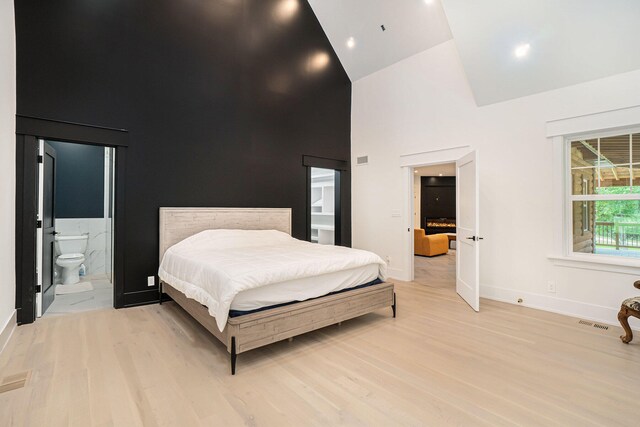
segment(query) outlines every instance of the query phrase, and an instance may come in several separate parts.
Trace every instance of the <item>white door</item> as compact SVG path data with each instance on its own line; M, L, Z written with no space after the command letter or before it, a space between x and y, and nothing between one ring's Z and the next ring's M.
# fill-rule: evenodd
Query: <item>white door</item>
M479 197L478 164L477 152L473 151L456 161L457 191L457 220L456 291L475 311L479 311L479 210L478 201Z

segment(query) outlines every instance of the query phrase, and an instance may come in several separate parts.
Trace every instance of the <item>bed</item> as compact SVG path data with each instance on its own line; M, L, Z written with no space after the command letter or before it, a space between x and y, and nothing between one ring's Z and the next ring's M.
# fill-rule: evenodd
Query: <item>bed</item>
M363 315L389 306L396 317L396 298L393 284L379 279L380 271L373 254L341 247L324 247L291 239L291 209L229 208L160 208L160 304L165 293L225 345L230 355L231 374L235 374L237 355L250 350Z

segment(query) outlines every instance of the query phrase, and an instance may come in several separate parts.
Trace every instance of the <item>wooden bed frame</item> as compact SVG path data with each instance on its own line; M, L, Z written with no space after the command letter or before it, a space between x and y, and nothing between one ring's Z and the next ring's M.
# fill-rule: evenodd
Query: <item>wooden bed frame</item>
M342 292L228 319L225 329L221 332L218 328L214 317L209 314L207 308L196 301L187 297L168 283L160 281L160 305L164 292L224 344L230 354L231 374L235 375L237 355L250 350L363 315L379 309L391 306L396 318L396 298L393 284L386 282L371 286ZM194 234L209 229L274 229L291 234L291 209L227 208L160 208L160 261L169 247Z

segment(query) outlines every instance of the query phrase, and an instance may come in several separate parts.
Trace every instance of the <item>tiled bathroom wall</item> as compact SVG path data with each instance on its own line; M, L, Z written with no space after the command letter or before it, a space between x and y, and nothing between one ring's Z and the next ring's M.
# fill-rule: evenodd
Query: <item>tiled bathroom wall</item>
M77 235L88 234L89 238L85 255L85 259L86 275L91 275L111 273L111 219L97 218L75 218L71 219L63 218L61 219L56 219L56 231L62 235Z
M105 272L107 275L109 280L112 281L112 276L111 278L112 272L112 219L105 219L106 228L105 249Z

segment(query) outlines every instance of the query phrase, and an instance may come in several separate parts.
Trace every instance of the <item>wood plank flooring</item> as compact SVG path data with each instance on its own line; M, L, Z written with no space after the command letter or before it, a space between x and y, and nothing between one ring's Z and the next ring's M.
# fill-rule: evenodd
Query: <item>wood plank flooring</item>
M0 426L83 426L312 425L542 425L547 426L636 425L640 390L640 341L625 346L618 338L622 330L612 327L607 332L578 324L578 319L482 299L480 313L474 313L453 291L450 256L416 260L416 282L397 283L398 317L392 320L390 308L286 341L239 355L237 376L229 375L228 353L221 344L173 303L118 310L104 310L40 319L35 324L18 327L0 358L0 378L29 371L30 376L25 387L0 394Z

